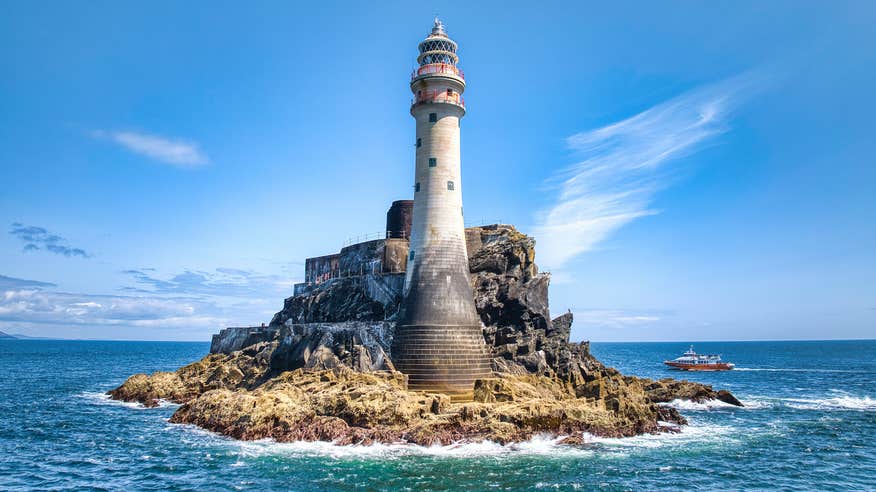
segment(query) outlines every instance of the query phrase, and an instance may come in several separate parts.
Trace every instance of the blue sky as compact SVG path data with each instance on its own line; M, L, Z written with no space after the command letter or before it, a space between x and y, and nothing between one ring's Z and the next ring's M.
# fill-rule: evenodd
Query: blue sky
M409 114L409 77L419 43L437 12L460 47L468 113L462 124L464 203L469 223L505 221L536 237L539 265L553 273L551 304L555 316L570 308L576 315L573 339L653 340L873 338L876 334L876 123L875 6L870 2L774 2L631 2L609 7L592 3L389 3L362 4L267 2L172 2L8 3L0 25L0 227L0 330L28 335L124 339L205 340L221 327L267 322L303 274L303 258L336 251L348 237L381 230L390 201L412 196L414 124Z

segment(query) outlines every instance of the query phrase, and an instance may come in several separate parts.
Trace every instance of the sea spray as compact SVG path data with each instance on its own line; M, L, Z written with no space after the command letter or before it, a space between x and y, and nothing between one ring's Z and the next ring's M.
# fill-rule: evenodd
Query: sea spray
M192 426L167 423L172 407L148 409L106 400L103 391L125 379L134 370L172 369L205 353L208 344L96 342L13 341L0 350L0 372L14 377L0 378L0 451L0 490L75 489L169 489L206 490L218 487L271 490L435 489L532 490L539 486L547 490L660 490L689 487L720 490L763 490L765 476L775 488L791 490L876 490L876 422L872 407L876 382L876 342L775 342L730 344L745 367L806 367L831 369L856 368L862 373L807 371L748 371L684 375L692 380L729 387L747 406L739 409L680 410L690 423L678 432L619 439L589 437L580 445L557 444L555 437L543 437L511 447L492 443L425 448L407 445L337 446L327 443L239 442ZM630 373L659 379L670 374L661 367L633 361L659 361L677 348L668 343L594 344ZM805 461L818 466L798 466Z
M787 406L795 409L802 410L832 411L839 410L864 411L876 411L876 400L867 396L860 397L846 395L826 398L787 398L783 399Z

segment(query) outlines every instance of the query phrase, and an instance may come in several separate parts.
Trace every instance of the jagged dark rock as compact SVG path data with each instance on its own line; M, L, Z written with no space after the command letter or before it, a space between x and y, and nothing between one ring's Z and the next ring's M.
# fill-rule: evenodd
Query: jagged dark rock
M369 276L362 275L338 278L325 282L305 293L287 298L281 311L275 314L271 321L271 326L283 325L287 322L300 323L323 323L353 321L382 321L392 316L397 312L401 293L400 289L386 299L373 295L368 288Z
M223 329L217 334L213 335L211 344L210 353L230 353L261 342L268 342L273 340L277 337L280 328L276 326L267 327L263 325L255 327L231 327Z
M393 371L394 367L388 355L392 337L393 322L344 322L336 323L291 324L281 327L278 336L278 346L271 357L271 369L280 372L302 368L321 370L332 369L343 366L360 372L383 371Z
M665 378L655 381L645 379L641 379L645 385L645 390L650 400L656 403L663 403L670 402L674 400L687 400L701 403L711 400L718 400L736 406L744 406L741 402L727 390L716 391L710 385L682 380L676 380L669 378Z
M535 262L534 240L506 224L466 229L466 233L470 255L469 265L476 306L485 328L485 340L489 346L513 345L517 348L508 347L506 352L514 350L522 356L536 352L536 339L544 335L551 326L548 301L549 274L539 274Z
M506 224L466 229L473 294L491 352L494 377L475 381L473 403L452 403L447 395L407 392L405 375L394 371L389 351L401 289L401 274L370 274L336 278L306 287L285 301L283 309L275 315L269 327L227 328L214 337L210 355L175 372L133 376L109 394L115 399L154 405L161 399L183 403L170 421L197 425L241 439L330 440L340 443L396 442L401 441L428 444L489 439L501 442L520 441L545 432L568 435L567 443L581 442L583 432L599 435L622 436L673 430L657 422L687 423L677 409L663 404L680 398L700 402L713 399L742 406L731 393L698 383L665 379L657 381L625 375L601 363L590 354L589 342L570 343L572 312L550 319L548 300L549 274L539 273L535 261L534 240Z

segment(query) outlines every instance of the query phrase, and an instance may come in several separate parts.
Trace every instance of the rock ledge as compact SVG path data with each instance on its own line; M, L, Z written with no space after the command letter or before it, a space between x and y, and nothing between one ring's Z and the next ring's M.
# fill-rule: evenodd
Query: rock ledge
M487 344L491 349L494 378L476 380L472 402L453 402L448 395L408 391L406 377L395 370L389 353L395 322L361 314L395 312L392 292L383 297L382 309L373 309L374 298L355 288L356 281L314 286L298 297L288 298L270 326L226 329L214 336L210 355L175 371L134 375L108 394L114 399L154 406L163 400L182 404L169 421L190 424L239 439L273 438L278 441L330 441L340 444L405 442L426 445L489 440L501 443L521 441L543 433L566 437L565 443L581 442L584 434L619 437L676 430L662 423L685 424L685 419L676 409L660 404L680 398L700 402L715 399L734 405L742 405L731 393L698 383L668 379L652 380L628 376L600 363L589 353L589 342L569 343L572 313L550 319L547 298L550 274L539 273L534 261L534 241L509 225L499 225L467 229L472 285ZM337 320L337 313L356 313L353 319Z

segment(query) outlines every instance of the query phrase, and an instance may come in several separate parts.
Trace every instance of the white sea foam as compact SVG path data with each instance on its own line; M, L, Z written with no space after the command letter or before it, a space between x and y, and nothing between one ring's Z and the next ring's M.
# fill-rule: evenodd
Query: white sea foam
M744 399L740 398L740 402L744 405L740 407L715 399L706 400L702 402L695 402L688 400L684 400L676 399L669 402L659 403L659 405L672 407L684 411L706 411L726 409L749 410L768 408L776 406L769 398L763 397L751 397Z
M570 488L574 490L579 490L586 485L579 483L560 483L542 482L538 482L534 484L534 489L551 489Z
M675 399L669 402L661 403L658 405L672 407L679 410L694 411L709 411L715 409L725 409L729 408L736 409L746 407L739 407L714 399L706 400L702 402L696 402L688 400Z
M846 394L842 394L834 397L805 399L803 398L788 398L782 399L785 403L789 407L801 410L842 410L876 411L876 400L868 396L858 397Z
M285 443L279 443L271 439L251 441L240 441L214 433L193 425L168 424L168 430L182 432L193 438L190 442L209 446L220 445L243 458L253 458L269 455L328 457L337 459L354 458L375 458L388 459L413 455L457 458L507 455L511 454L552 455L560 452L566 455L593 455L592 450L574 446L559 445L566 436L539 435L528 441L504 445L490 441L484 441L476 443L459 443L442 446L423 446L405 443L386 444L380 443L365 445L339 445L331 442L317 441L300 441Z
M730 442L735 431L733 427L710 425L678 426L663 422L664 426L672 427L678 431L622 438L605 438L584 434L584 446L559 444L566 436L541 435L527 441L504 445L489 441L474 443L463 443L440 446L424 446L402 443L393 444L339 445L328 442L304 442L279 443L269 439L254 441L239 441L217 435L193 426L170 426L193 435L203 444L210 446L220 445L239 457L237 466L243 466L246 459L267 456L316 457L339 459L395 459L408 456L424 456L453 459L488 457L507 457L529 455L576 457L623 458L636 448L656 448L667 446L707 445Z
M499 456L513 454L538 455L554 455L559 453L565 456L575 455L580 456L590 456L594 454L594 450L573 446L558 445L566 436L555 437L551 436L538 436L530 440L504 445L490 441L484 441L476 443L463 443L440 446L424 446L400 443L396 444L338 445L328 442L308 442L302 441L287 443L278 443L272 440L263 440L247 442L233 441L224 441L229 445L237 447L241 455L247 457L256 457L266 455L285 455L329 457L337 459L356 458L394 458L412 455L457 458Z
M694 402L687 400L675 400L665 403L660 403L661 406L669 406L682 411L690 411L694 412L731 409L748 410L754 410L784 406L800 410L843 410L876 411L876 399L867 396L859 397L837 390L833 390L836 396L820 398L816 397L806 398L781 398L761 396L755 396L740 400L744 406L739 407L717 400L709 400L702 402Z
M590 442L616 448L657 448L669 446L688 446L692 444L703 445L709 445L718 442L724 443L732 441L732 435L736 434L736 429L730 426L714 425L689 425L679 427L679 432L671 433L649 434L623 438L605 438L589 436L586 442Z
M422 446L408 443L356 445L340 445L329 442L318 442L299 441L287 443L279 443L271 439L252 441L240 441L208 431L193 425L167 424L168 431L185 433L183 439L191 445L212 448L219 445L229 454L237 456L236 466L246 466L247 459L265 456L314 457L340 459L395 459L408 456L427 456L440 458L457 459L485 457L507 457L533 455L565 457L590 457L614 459L627 457L635 448L657 448L665 446L706 446L734 442L738 430L730 426L699 424L681 426L667 422L657 422L661 427L670 428L668 432L621 438L606 438L582 434L584 445L568 445L560 444L567 436L539 435L527 441L505 445L490 441L471 443L459 443L441 446Z
M93 404L104 405L123 406L128 408L142 410L151 409L138 402L128 402L112 399L107 393L103 392L84 391L73 396L88 400ZM178 404L164 400L158 400L158 407L174 407L179 406Z
M743 399L740 398L740 402L744 405L743 409L754 410L758 409L771 408L776 406L776 402L772 399L768 397L753 396ZM739 407L733 407L736 408L741 408Z

